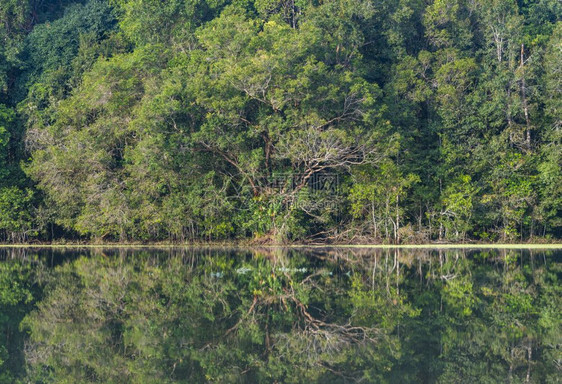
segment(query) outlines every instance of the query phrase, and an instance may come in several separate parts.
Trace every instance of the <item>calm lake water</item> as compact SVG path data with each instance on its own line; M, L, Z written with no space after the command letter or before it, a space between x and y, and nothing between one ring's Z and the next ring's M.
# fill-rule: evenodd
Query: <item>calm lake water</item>
M76 249L72 250L0 248L0 383L432 383L561 383L562 375L562 251L555 250L293 249L270 248L239 250L217 249Z

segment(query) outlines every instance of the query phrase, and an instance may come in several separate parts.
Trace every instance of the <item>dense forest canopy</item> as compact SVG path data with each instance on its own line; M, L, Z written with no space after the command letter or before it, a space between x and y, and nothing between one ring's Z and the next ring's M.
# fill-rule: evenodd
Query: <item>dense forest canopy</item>
M320 241L417 242L440 240L527 241L535 238L560 239L562 235L562 3L557 0L383 0L378 2L359 0L83 0L0 0L0 241L71 239L135 241L190 241L236 239L283 242L315 239Z

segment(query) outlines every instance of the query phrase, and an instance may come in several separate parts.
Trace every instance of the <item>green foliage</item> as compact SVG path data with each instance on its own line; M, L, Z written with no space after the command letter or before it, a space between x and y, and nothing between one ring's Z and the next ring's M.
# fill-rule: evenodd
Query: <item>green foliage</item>
M447 186L442 195L442 207L440 213L440 221L445 229L445 237L456 239L465 237L466 233L471 230L471 220L474 210L474 205L473 200L478 190L471 181L470 176L461 176L451 184Z
M388 238L393 237L395 241L399 241L399 231L404 210L400 205L401 200L412 185L420 181L419 177L415 174L403 175L393 161L385 161L376 169L369 168L356 172L357 178L349 193L349 197L351 201L351 209L355 218L360 219L368 223L373 238L382 237Z
M110 4L115 5L119 13L120 28L127 38L139 46L158 43L170 43L176 46L182 47L186 45L190 45L193 31L203 23L211 20L224 6L226 2L222 0L198 1L174 0L163 3L157 0L142 1L138 0L109 0Z
M33 190L22 190L16 187L0 188L0 233L4 234L5 240L9 240L17 242L23 242L35 234L32 227L31 206L33 199Z
M540 218L559 231L562 226L561 212L562 206L562 133L560 127L562 123L561 115L562 109L562 98L559 91L562 86L562 79L560 75L562 68L561 40L562 36L562 23L558 21L547 47L547 52L545 56L546 88L547 93L546 106L547 122L548 126L544 135L544 144L542 148L542 159L538 167L540 185L539 189L541 196L539 207L541 214Z
M71 74L70 69L71 63L78 53L81 36L88 35L97 40L104 39L115 23L112 12L106 1L96 0L91 0L84 5L77 3L66 8L64 16L52 22L47 22L36 27L26 38L23 54L27 69L21 78L20 92L41 85L51 87L55 97L61 98L61 95L56 93L67 91Z
M58 1L6 0L0 4L0 181L4 197L3 240L58 237L91 240L178 241L252 239L258 242L324 241L409 242L484 240L523 241L537 238L560 239L561 222L560 51L562 7L557 0L432 0L370 1L202 0L62 0ZM340 180L340 190L310 192L311 181L329 174Z
M10 137L9 126L14 120L14 112L1 103L0 105L0 186L5 185L8 174L8 146Z

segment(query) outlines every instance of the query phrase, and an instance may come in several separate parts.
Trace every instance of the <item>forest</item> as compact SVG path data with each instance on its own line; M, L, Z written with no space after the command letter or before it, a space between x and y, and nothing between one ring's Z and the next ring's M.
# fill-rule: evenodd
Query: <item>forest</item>
M260 244L302 242L358 243L497 242L558 241L562 236L562 2L555 0L0 0L0 243L76 241L105 242L183 242L249 241Z

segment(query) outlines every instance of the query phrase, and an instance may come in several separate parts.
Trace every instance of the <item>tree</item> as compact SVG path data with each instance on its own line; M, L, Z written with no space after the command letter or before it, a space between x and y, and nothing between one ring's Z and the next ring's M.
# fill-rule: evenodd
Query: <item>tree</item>
M554 231L559 231L562 226L560 211L562 204L562 192L561 188L562 182L562 121L560 117L562 109L562 99L559 94L562 87L562 80L560 74L562 70L561 64L560 41L562 34L562 25L559 21L550 40L545 60L546 68L546 105L547 127L543 136L542 159L538 167L539 173L541 200L539 208L541 212L541 218L545 223L543 229L543 235L545 234L548 226Z
M369 232L374 239L383 238L388 241L400 242L400 229L402 224L404 211L400 206L400 200L406 195L407 191L414 183L419 182L419 177L413 174L403 175L392 161L386 160L377 169L367 168L362 172L356 172L356 179L349 195L352 203L352 210L354 217L369 223Z

